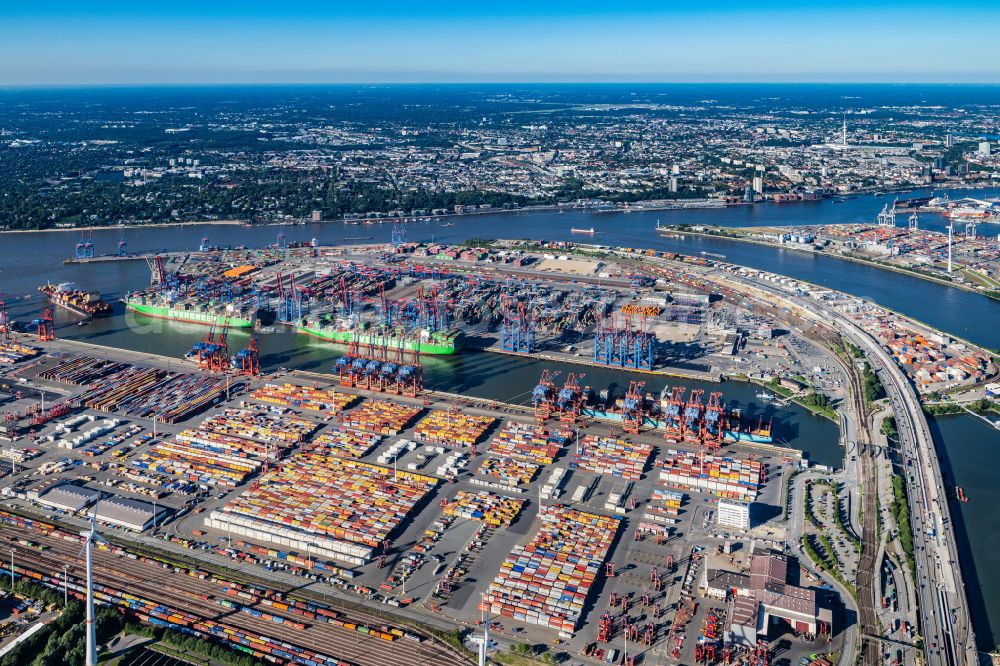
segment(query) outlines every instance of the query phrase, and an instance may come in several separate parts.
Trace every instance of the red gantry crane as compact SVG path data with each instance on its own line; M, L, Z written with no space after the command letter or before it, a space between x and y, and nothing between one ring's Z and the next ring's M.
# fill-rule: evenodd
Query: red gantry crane
M5 303L1 292L0 295L0 341L7 342L10 338L10 325Z
M622 407L622 420L624 433L638 434L643 423L644 417L644 395L643 393L645 382L637 381L631 381L627 392L623 400Z
M554 383L555 378L559 375L558 371L554 372L548 369L544 369L538 384L532 391L532 401L534 408L536 422L540 424L545 422L550 417L555 405L556 391Z
M582 411L583 403L582 399L583 395L583 391L581 387L581 382L585 375L570 372L568 376L563 388L559 390L557 397L557 406L559 413L559 420L564 423L575 424Z
M56 339L54 326L53 311L51 307L44 308L40 317L34 322L37 327L37 336L42 341L52 341Z

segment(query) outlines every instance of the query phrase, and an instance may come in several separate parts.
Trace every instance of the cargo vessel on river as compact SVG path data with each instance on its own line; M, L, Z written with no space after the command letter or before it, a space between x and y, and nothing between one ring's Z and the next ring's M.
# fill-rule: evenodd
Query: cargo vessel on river
M421 329L413 333L406 334L402 328L377 326L353 328L335 325L325 325L313 320L296 327L297 331L322 339L346 345L356 343L362 348L383 348L393 351L401 349L431 355L452 355L458 353L464 345L464 333L456 329L440 331L431 331L427 329Z
M171 304L164 303L160 304L151 302L146 296L130 296L125 297L124 302L127 310L150 317L188 323L222 326L228 323L228 327L237 328L248 328L253 326L253 315L242 311L230 311L223 307L217 307L189 302L182 302Z
M96 292L87 292L71 288L73 283L62 283L57 285L47 284L39 287L39 291L45 294L53 304L81 316L99 318L108 316L113 312L110 304L100 298L100 294Z

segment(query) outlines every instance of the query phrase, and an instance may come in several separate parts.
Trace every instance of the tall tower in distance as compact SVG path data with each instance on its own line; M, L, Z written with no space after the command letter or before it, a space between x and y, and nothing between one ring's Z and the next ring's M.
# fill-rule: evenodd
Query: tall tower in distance
M846 116L846 112L843 117L842 134L842 144L845 148L848 146L847 133Z

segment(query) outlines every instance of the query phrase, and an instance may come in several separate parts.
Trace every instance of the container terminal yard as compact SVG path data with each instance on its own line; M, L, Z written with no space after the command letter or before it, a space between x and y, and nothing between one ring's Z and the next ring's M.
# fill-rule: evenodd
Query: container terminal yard
M656 291L654 278L608 267L599 258L571 257L564 252L471 248L420 244L401 244L394 247L366 246L348 248L294 247L266 251L224 250L150 257L151 287L125 297L126 308L140 315L223 328L257 328L284 327L365 351L401 355L453 355L466 344L508 353L565 355L607 366L652 372L671 363L670 355L656 352L659 340L692 346L711 300L709 295L691 293L687 290ZM710 376L711 358L699 359L721 349L687 349L677 371Z
M94 517L105 540L94 556L95 598L144 620L224 643L272 663L332 664L462 663L473 659L437 637L455 627L464 629L468 649L485 642L490 653L518 644L542 646L571 663L851 663L859 651L865 664L965 664L973 642L947 516L918 512L918 501L942 509L940 479L922 413L899 408L916 400L897 362L829 293L820 298L718 261L630 249L525 243L473 249L407 244L362 248L280 247L263 250L218 250L151 257L151 286L125 298L134 313L200 324L184 360L57 339L45 312L20 334L3 318L2 533L15 558L0 574L28 577L81 598L86 590L78 534ZM774 363L739 369L733 354L778 331L795 347L823 343L842 383L809 380L837 401L845 450L843 470L812 470L799 451L774 443L768 422L748 420L718 392L686 391L681 377L751 376L775 390L772 399L801 396L807 387ZM621 369L631 381L619 397L555 370L543 372L526 405L476 399L423 388L420 371L427 356L457 354L466 346ZM878 541L866 527L889 505L893 458L905 464L914 511L917 580L898 584L891 572L906 560L894 537ZM336 344L322 373L261 368L257 336L287 326ZM855 363L836 359L837 344L877 367L904 438L898 453L873 434ZM831 501L808 484L832 483L842 537L857 540L862 562L838 556L837 546L808 535L804 524ZM649 373L668 373L678 381L657 395L643 390ZM229 349L230 328L250 329L245 347ZM901 628L888 631L880 618L890 606Z

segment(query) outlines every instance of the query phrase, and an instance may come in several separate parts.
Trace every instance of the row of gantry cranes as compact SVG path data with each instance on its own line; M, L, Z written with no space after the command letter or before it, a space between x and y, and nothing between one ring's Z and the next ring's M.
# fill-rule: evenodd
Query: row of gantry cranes
M624 314L619 318L615 316L599 317L594 330L593 347L593 363L600 366L649 371L653 370L656 356L654 336L647 330L646 316L640 316L637 325L633 324L631 315ZM505 301L501 329L500 347L502 351L521 354L534 354L538 349L535 324L524 302Z
M652 396L645 393L645 381L631 381L623 398L613 403L605 396L605 404L595 409L588 406L593 394L591 388L583 385L584 373L569 373L563 386L558 388L555 381L560 373L545 368L538 383L532 390L531 397L536 422L542 424L553 418L570 425L576 424L584 415L620 416L623 433L638 434L644 425L651 421L658 427L663 427L666 439L696 445L707 450L716 450L721 447L733 417L722 401L722 392L710 392L707 402L702 402L705 391L701 389L692 390L685 401L686 387L665 388L658 401Z
M231 356L229 352L228 333L229 323L227 318L219 328L214 321L208 332L202 340L194 344L185 358L197 362L199 368L206 371L227 373L234 372L240 375L253 377L260 374L260 359L258 341L257 336L252 336L245 347Z
M419 334L393 339L390 345L390 336L403 335L383 329L372 335L372 343L361 344L360 333L356 331L348 347L348 352L337 359L334 367L341 386L364 389L415 398L423 389L423 372L419 350Z

